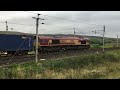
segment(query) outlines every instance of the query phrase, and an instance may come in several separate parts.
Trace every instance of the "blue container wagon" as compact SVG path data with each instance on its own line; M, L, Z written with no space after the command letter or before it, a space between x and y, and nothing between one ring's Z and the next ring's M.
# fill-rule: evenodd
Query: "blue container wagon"
M7 52L7 54L16 54L14 53L19 54L27 54L28 52L33 50L33 45L34 39L32 35L29 35L25 34L27 35L23 34L24 35L20 34L16 35L10 34L0 34L0 52Z

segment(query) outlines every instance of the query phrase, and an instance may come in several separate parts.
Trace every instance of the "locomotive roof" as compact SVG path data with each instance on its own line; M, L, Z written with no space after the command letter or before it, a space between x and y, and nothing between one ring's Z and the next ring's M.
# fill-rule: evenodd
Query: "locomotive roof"
M46 36L39 36L40 39L72 39L76 40L74 39L79 40L90 40L86 38L73 37L70 37L66 36L68 37L64 36L60 37Z
M13 35L32 35L32 34L20 32L12 31L0 31L0 34Z
M59 37L47 36L39 36L39 38L40 38L44 39L42 38L47 39L80 39L77 37Z

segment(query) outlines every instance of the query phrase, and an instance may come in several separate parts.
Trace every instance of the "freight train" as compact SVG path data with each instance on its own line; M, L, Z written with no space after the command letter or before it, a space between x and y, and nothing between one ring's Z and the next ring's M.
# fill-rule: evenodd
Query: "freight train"
M4 31L5 32L0 32L0 52L7 52L7 54L11 54L14 55L14 54L18 55L19 54L24 55L28 54L29 51L35 51L36 42L36 38L35 36L30 34L21 33L17 32L19 33L14 32ZM39 53L44 52L56 51L73 50L84 49L88 49L90 48L89 39L82 38L76 37L53 37L43 36L39 36L38 39L38 49Z

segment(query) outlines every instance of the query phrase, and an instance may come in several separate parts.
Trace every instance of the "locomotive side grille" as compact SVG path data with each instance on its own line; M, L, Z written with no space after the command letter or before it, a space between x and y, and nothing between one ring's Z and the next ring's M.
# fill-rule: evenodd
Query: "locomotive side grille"
M52 40L52 44L60 44L60 40Z

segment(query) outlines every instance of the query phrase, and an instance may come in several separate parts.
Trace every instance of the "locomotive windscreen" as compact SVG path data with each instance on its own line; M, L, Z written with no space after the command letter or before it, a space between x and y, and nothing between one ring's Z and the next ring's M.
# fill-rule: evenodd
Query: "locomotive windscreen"
M81 41L81 44L86 44L86 41Z

